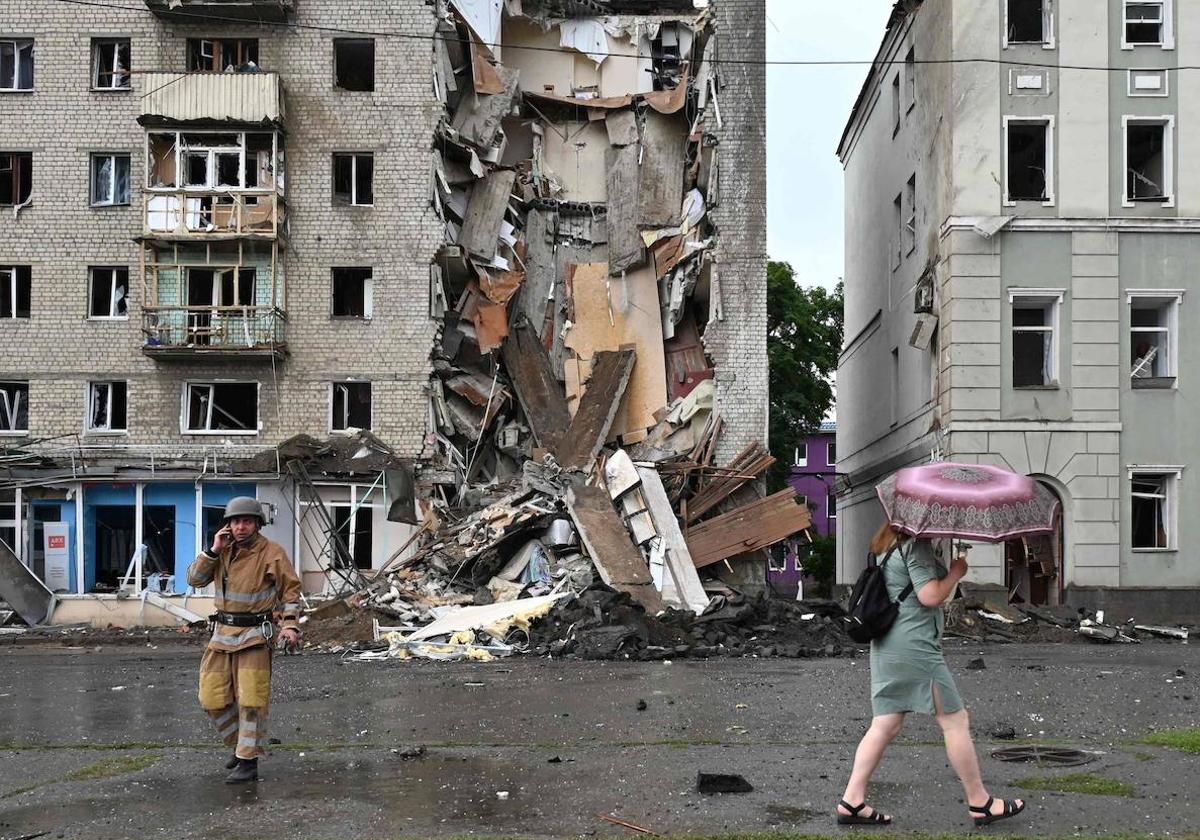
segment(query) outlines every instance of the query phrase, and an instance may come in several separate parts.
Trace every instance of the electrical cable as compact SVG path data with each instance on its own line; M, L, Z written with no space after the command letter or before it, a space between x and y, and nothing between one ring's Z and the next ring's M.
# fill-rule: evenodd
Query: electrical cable
M505 50L574 54L578 51L570 47L555 47L498 43L478 40L382 30L354 29L303 23L275 23L268 21L251 21L241 18L204 13L172 10L172 18L195 18L198 23L222 22L242 25L253 24L290 30L298 29L344 35L432 42L439 41L468 45L473 42L486 47L500 47ZM1114 72L1126 72L1130 67L1011 60L1002 58L949 58L945 59L915 59L911 64L930 66L977 64L1046 69ZM741 59L711 58L704 61L716 65L774 66L787 67L823 67L886 66L903 63L903 60L883 61L876 59ZM134 7L98 0L52 0L62 4L148 14L155 14L147 6ZM635 53L597 52L589 54L612 58L646 59L650 56ZM1180 71L1200 70L1200 65L1181 65L1164 69Z

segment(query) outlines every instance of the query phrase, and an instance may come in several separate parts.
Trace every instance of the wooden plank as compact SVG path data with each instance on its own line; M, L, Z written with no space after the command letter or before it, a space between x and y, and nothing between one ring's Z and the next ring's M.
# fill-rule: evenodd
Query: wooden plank
M491 172L487 178L476 183L472 192L466 216L457 244L471 254L489 262L496 257L501 227L515 180L516 172L509 170L498 170Z
M647 504L656 529L666 548L665 563L675 585L675 591L682 605L699 614L708 606L709 598L703 587L690 552L657 470L653 467L635 466L642 483L642 494Z
M570 426L555 452L556 459L565 468L586 470L594 460L607 439L629 384L636 358L636 352L630 348L617 351L605 351L597 353L593 360L590 380Z
M734 556L767 547L811 526L810 514L807 507L798 503L794 490L786 489L773 495L703 523L689 531L686 540L696 568L703 568Z
M503 347L503 361L538 447L552 451L557 448L565 430L571 425L571 419L561 385L554 377L547 354L531 325L522 319L510 334Z
M733 473L716 479L689 500L689 507L686 522L691 525L743 486L758 477L777 461L758 442L750 445L731 462L728 469Z
M579 533L581 541L603 581L615 589L628 593L651 613L656 613L663 608L662 600L653 583L647 562L639 550L635 547L625 526L604 490L593 486L580 486L569 489L567 499L568 511Z

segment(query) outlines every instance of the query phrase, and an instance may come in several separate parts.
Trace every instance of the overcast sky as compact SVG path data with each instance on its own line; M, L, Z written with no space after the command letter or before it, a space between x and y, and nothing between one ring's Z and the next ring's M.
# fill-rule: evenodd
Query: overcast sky
M768 252L771 259L791 262L802 285L834 286L843 272L843 234L842 169L835 150L852 105L869 68L865 64L845 67L768 66ZM769 60L872 60L895 0L767 0L767 54Z

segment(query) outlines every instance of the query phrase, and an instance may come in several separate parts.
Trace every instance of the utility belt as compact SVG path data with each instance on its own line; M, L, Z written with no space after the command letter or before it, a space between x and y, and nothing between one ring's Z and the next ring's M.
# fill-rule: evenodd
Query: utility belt
M216 624L245 628L261 626L266 639L270 640L274 635L273 614L269 612L261 613L233 613L222 611L217 611L209 617L210 627L215 628Z

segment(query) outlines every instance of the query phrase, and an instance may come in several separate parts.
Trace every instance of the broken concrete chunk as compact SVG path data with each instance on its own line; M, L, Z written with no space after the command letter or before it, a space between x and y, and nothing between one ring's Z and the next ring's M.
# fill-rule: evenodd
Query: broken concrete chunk
M473 189L457 244L473 255L489 263L497 256L502 226L517 173L510 170L493 171L485 180L476 183Z
M452 123L453 128L457 130L463 139L484 150L490 149L495 143L503 120L511 110L513 101L517 91L519 72L502 66L495 69L504 87L504 92L496 95L464 95L460 101Z
M606 118L606 126L609 143L613 146L617 147L633 145L637 143L639 139L636 115L632 109L609 112Z

